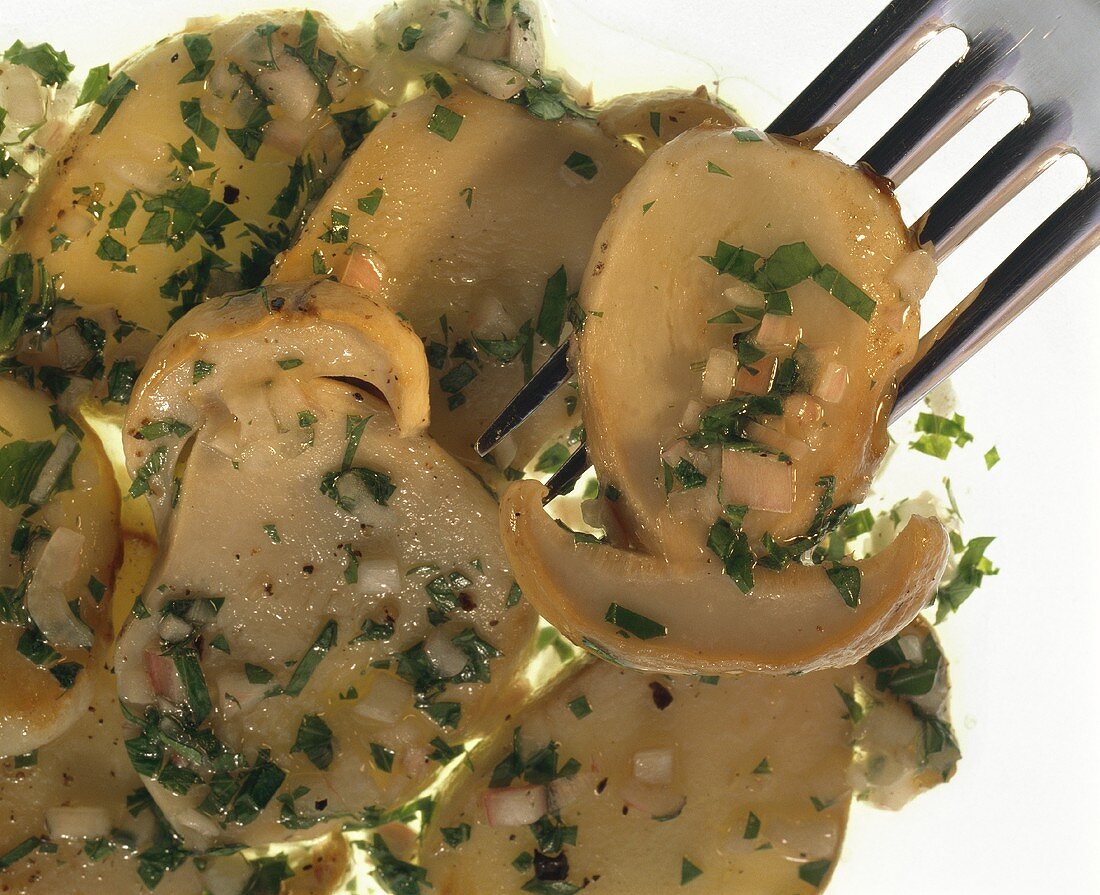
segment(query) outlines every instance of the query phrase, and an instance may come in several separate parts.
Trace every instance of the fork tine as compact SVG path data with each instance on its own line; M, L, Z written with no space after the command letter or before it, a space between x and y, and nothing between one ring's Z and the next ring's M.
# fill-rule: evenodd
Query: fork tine
M864 156L864 161L880 174L896 181L897 173L905 161L919 153L929 137L935 135L956 110L964 109L994 86L989 77L1004 58L1004 50L993 41L983 37L981 41L971 43L970 52L945 72L917 103L895 123Z
M587 455L586 443L582 441L563 465L547 482L548 493L543 502L547 503L556 497L570 492L580 477L590 466Z
M477 440L474 446L478 455L484 457L505 437L524 421L570 377L568 358L569 341L567 339L533 375Z
M1100 242L1100 181L1093 180L1058 209L994 271L976 296L943 331L937 334L924 354L907 373L900 385L891 417L891 422L906 412L933 388L953 373Z
M893 0L765 129L770 132L793 136L832 121L838 111L857 92L863 92L868 86L868 77L876 67L907 42L913 40L928 27L928 12L938 4L934 0Z
M931 241L936 247L937 258L944 258L997 209L1007 197L1007 193L1015 194L1018 190L1009 187L1023 175L1030 179L1039 169L1048 152L1037 147L1052 145L1056 139L1055 128L1060 120L1055 110L1048 107L1034 108L1030 118L1012 130L932 206L920 235L923 241Z

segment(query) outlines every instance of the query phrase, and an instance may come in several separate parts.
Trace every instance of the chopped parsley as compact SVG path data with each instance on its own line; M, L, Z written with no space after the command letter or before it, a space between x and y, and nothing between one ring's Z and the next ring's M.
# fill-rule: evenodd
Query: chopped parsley
M567 706L576 719L581 719L592 713L592 709L585 695L582 694L568 703Z
M686 885L702 875L703 871L687 858L683 857L681 867L681 878L680 882L681 886Z
M826 568L825 571L828 578L842 598L847 606L854 609L859 605L861 581L861 570L857 567L837 564Z
M358 199L357 206L360 210L372 216L376 213L384 196L384 190L380 187L373 190L364 197Z
M604 620L619 628L619 633L624 636L631 635L642 640L646 640L667 636L667 627L644 616L623 607L614 602L609 605Z
M193 365L192 378L192 383L196 384L204 378L212 373L215 368L215 364L200 359L195 361Z
M987 575L995 575L998 571L985 555L986 550L995 539L989 536L974 538L964 544L959 536L953 534L952 543L956 553L961 553L952 579L938 588L936 595L936 624L940 623L949 614L956 611L973 593L980 586Z
M369 746L373 762L378 769L383 772L388 773L392 772L393 764L395 755L395 751L375 742L371 742Z
M440 136L448 141L453 141L465 117L442 105L437 105L429 119L427 126L428 130Z
M598 172L598 167L594 160L589 156L574 150L565 160L564 165L580 177L586 180L592 180Z
M992 446L984 455L984 459L987 469L992 469L1001 459L996 446Z
M742 839L752 840L757 838L759 834L761 825L760 819L750 810L747 817Z
M444 827L440 829L441 836L447 845L454 848L469 840L472 832L471 826L467 823L461 823L455 827Z
M135 498L150 492L150 479L162 470L167 460L168 450L164 445L155 449L137 471L128 492L129 497Z
M281 544L281 537L275 524L263 524L263 530L268 537L272 544Z
M179 105L184 124L195 134L198 139L212 150L216 148L219 132L217 126L202 113L200 98L195 97L189 100L180 101Z
M536 328L537 333L549 344L555 347L559 344L569 302L566 271L563 264L547 280Z
M330 620L325 625L314 642L296 665L289 682L282 692L290 696L299 696L312 675L329 650L335 645L337 634L337 624L335 620Z
M820 859L803 864L798 871L798 875L801 880L815 887L820 887L831 866L831 861L828 859Z
M403 31L398 41L397 47L401 51L407 52L412 50L420 40L424 33L422 28L416 25L409 25Z
M184 34L183 41L186 51L193 67L180 79L179 84L201 82L204 82L215 64L211 58L213 48L209 36L200 34Z
M139 428L138 433L143 440L158 440L169 436L182 437L188 434L191 430L191 426L174 418L166 418L149 422Z
M334 757L333 735L331 730L324 720L315 714L305 714L301 720L295 741L291 749L291 753L302 752L311 763L320 770L328 768Z
M914 428L921 435L909 445L911 449L945 460L954 446L962 447L973 440L973 436L965 429L965 418L956 413L950 418L927 412L920 412Z
M0 501L11 509L29 503L30 496L46 463L54 451L55 445L48 441L30 442L22 440L10 442L0 447Z

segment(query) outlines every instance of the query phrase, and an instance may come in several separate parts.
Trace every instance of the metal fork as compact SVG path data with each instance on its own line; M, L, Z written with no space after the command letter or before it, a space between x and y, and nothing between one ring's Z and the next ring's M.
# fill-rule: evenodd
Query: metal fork
M1014 88L1027 98L1030 113L987 152L927 210L920 238L934 243L937 260L945 259L1059 157L1073 153L1084 159L1089 172L1080 189L1047 217L990 273L981 290L968 296L922 339L917 359L901 380L890 420L896 420L964 363L1100 242L1100 181L1095 177L1100 156L1100 81L1090 75L1082 52L1100 46L1100 9L1093 0L894 0L807 86L765 130L789 136L838 125L932 37L953 26L966 34L967 50L861 159L898 186L974 119L997 93ZM479 438L474 448L483 457L570 377L567 341L550 357ZM548 500L570 490L589 464L583 441L548 483Z

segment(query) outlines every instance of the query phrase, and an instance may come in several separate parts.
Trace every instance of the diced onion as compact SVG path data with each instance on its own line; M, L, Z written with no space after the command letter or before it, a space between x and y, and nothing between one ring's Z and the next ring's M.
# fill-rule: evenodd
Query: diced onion
M917 662L921 661L923 654L919 638L915 635L910 634L899 637L899 646L906 660L910 662Z
M158 633L161 639L169 643L176 643L181 642L189 638L192 632L192 625L184 619L172 614L166 614L158 621Z
M509 49L509 35L506 29L483 31L475 30L471 31L465 43L465 51L468 56L483 60L491 60L507 58Z
M375 678L369 691L355 703L354 711L363 717L391 725L405 715L412 705L412 690L406 683L388 675L380 675Z
M784 453L796 460L802 460L810 451L810 447L805 442L772 428L753 422L746 426L745 433L749 439L757 443Z
M196 808L190 801L201 797L198 787L194 787L185 797L178 796L153 779L143 776L142 780L154 801L165 815L170 824L178 830L182 827L195 832L205 839L213 840L220 835L221 831L216 822Z
M826 813L818 813L805 819L797 819L779 812L773 812L768 814L768 840L774 848L790 860L800 861L805 860L807 855L831 854L836 847L837 823Z
M40 504L46 501L55 488L62 474L79 448L79 440L67 429L59 437L54 449L44 465L34 486L29 495L29 501L33 504Z
M722 348L712 348L709 353L703 376L702 387L702 398L704 402L713 403L727 399L731 394L737 374L737 357L733 352Z
M92 351L78 331L75 326L68 326L57 333L55 339L58 355L58 364L63 370L74 371L83 366L92 356Z
M253 867L241 854L222 856L216 860L205 862L205 867L200 873L205 889L212 895L242 895L253 874Z
M0 66L0 105L7 113L5 124L15 132L40 123L46 115L46 91L42 88L36 75L30 68L22 65Z
M380 594L396 592L402 590L403 580L396 558L391 556L375 558L364 558L359 560L357 587L364 594Z
M559 778L548 785L548 804L551 811L558 812L576 802L587 793L594 790L597 782L596 776L593 772L587 771L575 774L570 777Z
M671 782L673 776L674 756L671 748L638 751L632 757L633 776L638 780L644 783L659 785L667 784Z
M268 69L256 76L256 84L272 102L282 110L286 117L298 122L302 122L309 118L318 104L320 86L308 68L300 61L288 55L280 56L280 64L277 69Z
M546 814L548 801L545 785L530 786L488 790L482 797L482 803L489 825L495 827L509 827L524 826L534 823Z
M834 360L830 360L822 364L817 380L812 390L812 394L826 403L836 404L842 399L848 385L848 368Z
M488 339L500 338L504 334L516 331L515 323L499 299L492 295L485 295L475 303L468 316L468 328L476 334Z
M165 698L174 704L178 704L183 701L184 693L181 681L171 658L163 655L156 649L145 649L143 656L143 663L146 674L154 693Z
M734 284L724 289L722 294L729 302L731 307L764 308L764 294L743 281L736 281Z
M743 366L738 370L735 382L737 390L749 394L761 396L767 394L771 388L777 366L777 359L773 357L766 357L748 366Z
M666 785L659 786L645 783L631 776L622 786L621 793L623 800L628 807L651 817L667 817L676 815L685 805L686 799L682 792L677 791Z
M754 509L788 514L793 508L795 488L794 470L792 465L768 455L726 449L723 455L721 495L723 503L747 506Z
M59 528L52 534L37 563L26 593L26 605L28 613L51 645L61 649L90 649L93 642L92 630L74 614L67 602L64 589L79 571L84 539L83 535L71 529Z
M441 632L437 630L431 633L425 642L424 651L440 676L449 677L456 675L466 666L468 660L466 655Z
M455 56L451 63L453 70L467 80L472 86L491 97L502 100L510 99L520 92L527 84L526 78L519 72L507 65L493 61L488 61L459 54Z
M680 425L685 431L692 432L697 431L699 427L699 420L706 407L701 401L693 399L687 403Z
M468 16L453 12L445 19L435 16L424 28L424 32L414 48L418 54L440 65L446 65L464 45L472 28L472 21Z
M781 347L792 347L796 345L801 335L801 328L794 317L775 314L765 314L761 321L760 325L754 340L759 347L769 350Z
M523 8L522 4L518 7L532 21L532 25L526 28L520 27L518 23L514 23L511 29L509 58L512 66L526 75L530 75L537 70L543 68L543 55L540 41L534 29L533 24L536 17L532 10Z
M889 274L889 280L898 287L902 300L907 303L918 302L926 293L937 273L937 265L933 254L923 250L917 250L906 255L895 264Z
M339 275L339 281L343 284L366 291L371 294L380 293L384 279L384 266L380 256L366 247L357 246L344 256L343 268Z
M302 122L286 116L274 120L265 125L263 132L263 145L291 157L296 157L301 155L310 138L317 128L318 122L308 119Z
M46 824L50 837L54 839L83 840L109 837L111 833L111 820L107 811L100 807L85 807L74 806L49 808L46 812Z
M494 448L492 452L492 456L498 467L504 469L510 466L518 453L518 448L514 438L510 435L502 439L498 443Z

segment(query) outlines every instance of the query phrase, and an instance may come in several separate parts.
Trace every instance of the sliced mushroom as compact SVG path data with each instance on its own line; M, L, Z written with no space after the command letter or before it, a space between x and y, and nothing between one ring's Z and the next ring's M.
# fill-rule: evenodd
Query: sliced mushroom
M302 279L318 269L331 272L341 281L364 288L406 318L425 342L432 367L433 436L464 463L478 462L471 443L525 381L525 373L545 359L568 327L568 297L576 291L596 233L614 198L642 161L635 149L607 138L592 122L574 118L544 122L521 108L458 86L444 99L431 92L393 111L348 162L306 226L300 241L281 258L271 278L275 283ZM497 466L522 468L550 440L580 423L568 414L565 390L514 434L510 456L499 456Z
M701 893L726 893L751 882L751 892L809 892L828 878L837 859L847 820L851 728L833 685L849 677L842 671L787 678L747 675L705 682L680 676L642 675L598 663L588 666L516 716L473 758L478 774L460 774L440 798L421 852L428 883L441 895L512 895L555 881L581 886L586 878L611 895L678 893L685 880ZM544 792L545 808L532 824L519 812L501 815L512 795L533 786ZM658 779L649 773L658 764L668 768Z
M860 501L887 444L885 425L897 373L914 355L918 333L917 293L903 298L891 277L918 249L889 192L875 179L826 155L757 132L704 126L690 131L653 155L622 195L599 235L580 297L588 318L578 346L578 369L589 450L601 479L623 492L619 508L643 546L673 558L701 557L719 505L745 502L719 494L721 440L702 450L710 466L706 491L715 512L701 513L692 494L667 493L661 454L698 430L704 372L711 350L737 350L740 369L735 383L724 382L723 393L735 399L763 394L786 403L781 414L761 410L735 419L760 425L749 440L794 464L790 486L777 485L794 504L788 512L750 508L742 525L756 543L765 532L779 540L805 534L820 506L822 476L834 478L834 506ZM767 258L787 246L763 272L755 257ZM695 408L695 420L684 418L689 405Z
M41 263L40 295L54 290L77 306L54 314L53 333L59 333L76 318L94 319L100 327L97 366L71 370L98 379L101 395L120 404L153 343L183 311L207 297L260 283L277 252L286 247L301 215L341 163L346 138L354 143L371 121L355 88L361 73L347 64L349 44L325 19L294 12L246 15L224 22L198 23L119 64L103 94L88 105L68 144L56 154L24 208L22 225L7 248L34 268ZM20 358L36 365L59 365L57 343L28 340L20 346ZM322 53L335 60L323 84L309 67Z
M0 560L0 674L5 682L0 691L0 757L27 754L63 734L86 710L90 697L86 671L92 653L101 654L110 635L109 597L119 553L118 498L113 472L95 434L61 412L44 396L10 380L0 380L0 544L5 545Z
M791 565L780 573L757 567L753 592L744 594L729 580L716 556L707 561L675 560L584 541L558 525L542 508L543 486L532 480L510 486L500 505L505 546L524 593L547 620L573 641L611 660L642 670L713 673L751 670L773 673L789 673L850 664L894 635L926 605L947 563L948 541L939 522L915 516L890 546L857 565L861 579L859 605L847 606L822 566Z
M0 851L5 889L25 895L53 895L60 892L88 895L110 891L135 892L154 887L158 895L192 895L201 891L236 895L247 890L254 875L259 882L261 865L238 856L205 858L200 873L188 850L157 815L127 757L123 719L118 706L114 676L99 662L87 668L89 701L69 730L30 756L0 760ZM334 891L348 864L346 845L334 837L287 853L288 891L321 895Z
M126 453L137 482L162 447L160 471L146 478L159 518L161 555L116 655L120 694L149 739L153 760L138 765L167 816L189 842L258 844L316 836L374 808L388 811L415 796L444 761L450 747L494 725L500 701L509 698L537 618L515 586L499 541L495 504L474 477L417 430L426 423L427 370L419 339L392 313L349 287L322 281L301 285L280 285L206 304L179 321L152 357L125 422ZM186 746L196 732L244 758L244 766L219 773L209 752ZM200 776L193 789L181 794L168 787L177 761ZM367 388L332 379L354 376L390 396L392 411ZM225 795L227 773L246 794Z
M745 124L732 109L710 96L704 85L692 92L669 90L619 96L601 109L597 120L600 128L612 138L629 140L647 155L689 130L705 122L731 127Z

